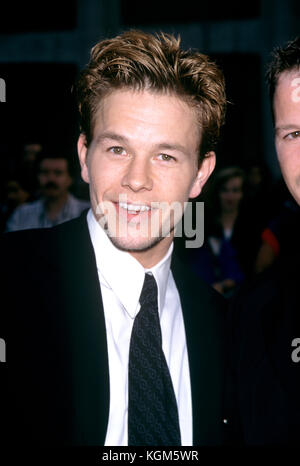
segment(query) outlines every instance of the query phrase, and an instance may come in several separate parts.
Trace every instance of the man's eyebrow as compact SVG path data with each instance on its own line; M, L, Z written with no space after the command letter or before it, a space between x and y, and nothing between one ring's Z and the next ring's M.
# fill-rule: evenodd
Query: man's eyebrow
M128 142L128 140L126 137L113 132L106 132L99 134L96 138L96 143L98 144L102 142L107 139L113 140L115 141L125 143L123 142Z
M107 131L100 134L96 137L96 144L99 144L106 140L111 140L116 141L120 143L125 143L129 144L131 142L130 141L127 137L114 132ZM184 154L188 154L187 148L182 145L178 143L171 144L171 143L162 142L160 143L154 144L155 149L160 151L165 150L171 150L181 152Z
M168 150L181 152L184 154L188 154L187 148L181 145L182 144L173 143L175 144L164 143L160 143L155 147L160 150Z
M300 125L293 124L289 124L287 125L278 126L275 128L275 132L277 133L283 130L294 130L296 131L300 129Z

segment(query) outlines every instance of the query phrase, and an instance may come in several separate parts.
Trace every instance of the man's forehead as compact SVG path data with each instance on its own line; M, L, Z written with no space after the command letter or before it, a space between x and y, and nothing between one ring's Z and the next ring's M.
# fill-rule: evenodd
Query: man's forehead
M298 109L300 105L300 70L299 68L283 72L279 77L275 92L274 99L274 107L275 117L279 110L284 113L292 111L298 113Z
M109 94L100 102L94 118L93 127L93 138L97 140L102 132L109 133L126 129L130 136L130 129L134 129L133 136L137 137L138 134L133 126L137 125L143 133L149 128L149 132L156 132L157 134L169 131L180 121L179 133L195 131L197 138L201 139L202 132L197 111L193 106L187 104L186 100L176 94L170 93L156 92L149 90L136 90L124 88L126 89L117 89Z
M285 71L280 74L277 83L277 87L282 85L291 86L291 88L292 88L299 85L300 73L300 67L297 67L290 70Z

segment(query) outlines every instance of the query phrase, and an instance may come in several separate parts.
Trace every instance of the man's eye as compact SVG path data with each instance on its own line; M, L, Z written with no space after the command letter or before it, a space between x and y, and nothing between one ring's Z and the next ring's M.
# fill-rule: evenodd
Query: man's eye
M118 155L122 155L126 154L126 152L123 147L115 146L113 147L112 147L108 150L111 151L113 154Z
M175 158L167 154L159 154L159 158L163 161L169 162L170 161L175 160Z
M286 139L295 139L299 137L300 135L300 131L295 131L291 133L290 133L285 136Z

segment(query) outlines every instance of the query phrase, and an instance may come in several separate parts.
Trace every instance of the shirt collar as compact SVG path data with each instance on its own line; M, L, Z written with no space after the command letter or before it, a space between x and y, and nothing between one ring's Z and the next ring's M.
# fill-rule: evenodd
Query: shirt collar
M165 300L168 282L170 271L171 260L173 248L173 242L172 242L165 256L161 259L162 260L150 269L144 269L144 273L152 273L156 281L158 289L158 304L159 312L160 316L164 307Z
M96 220L90 208L87 215L87 222L96 258L97 267L100 277L101 284L112 290L119 300L131 318L135 317L140 307L139 300L143 285L145 273L152 273L156 281L158 288L158 301L159 313L161 314L164 306L173 248L173 242L163 259L153 267L149 269L144 269L142 265L132 256L128 252L122 251L115 247L105 232Z

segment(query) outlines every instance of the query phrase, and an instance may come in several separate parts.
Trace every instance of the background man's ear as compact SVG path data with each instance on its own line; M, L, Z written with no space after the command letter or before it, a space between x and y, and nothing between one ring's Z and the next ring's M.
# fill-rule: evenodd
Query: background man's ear
M81 168L81 176L83 180L87 183L89 183L89 176L87 162L87 152L86 139L85 135L81 133L78 140L77 145L77 150Z
M206 154L198 171L197 176L191 189L189 198L194 198L198 196L201 192L203 187L207 181L214 169L216 164L216 155L214 151L211 151Z

